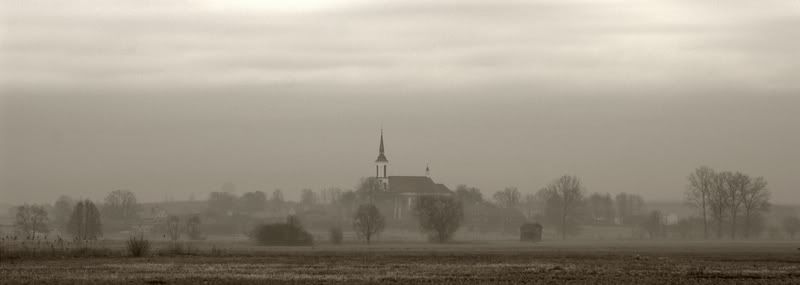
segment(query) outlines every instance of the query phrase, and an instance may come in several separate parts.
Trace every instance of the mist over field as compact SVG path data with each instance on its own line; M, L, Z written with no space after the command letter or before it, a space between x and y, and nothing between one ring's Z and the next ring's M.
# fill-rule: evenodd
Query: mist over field
M797 185L800 133L793 131L800 120L795 49L800 48L797 1L727 1L723 3L700 1L492 1L294 1L290 4L267 1L240 1L222 4L216 1L73 1L66 3L2 1L0 47L0 202L12 203L53 201L56 192L97 199L113 189L132 189L145 201L201 197L230 181L244 191L283 189L290 197L299 197L299 189L330 187L353 188L360 178L370 175L380 127L385 128L392 175L421 175L428 163L436 180L452 187L463 183L494 192L510 185L534 193L554 177L565 173L581 176L590 191L639 193L653 200L682 200L686 174L699 165L741 171L767 177L776 201L798 203Z
M800 55L800 1L468 0L294 0L290 1L220 0L0 0L0 284L566 284L800 284L800 180Z

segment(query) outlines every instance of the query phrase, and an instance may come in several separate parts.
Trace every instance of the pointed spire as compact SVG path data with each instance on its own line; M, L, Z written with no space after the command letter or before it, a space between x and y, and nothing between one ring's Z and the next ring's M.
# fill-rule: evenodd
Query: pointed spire
M379 153L382 154L384 153L384 148L383 133L383 129L381 129L380 144L379 149Z
M387 163L388 161L389 160L385 157L384 150L383 133L383 129L381 128L380 142L379 149L379 155L377 159L376 158L376 162L382 162Z
M426 166L425 172L427 177L430 177L430 172L429 163L427 163Z

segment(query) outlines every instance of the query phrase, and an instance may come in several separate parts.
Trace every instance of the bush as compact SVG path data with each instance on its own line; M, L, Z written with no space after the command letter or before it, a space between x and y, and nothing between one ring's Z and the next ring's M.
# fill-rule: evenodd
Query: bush
M334 227L330 229L329 234L329 239L331 243L336 244L341 244L343 240L343 233L340 227Z
M309 245L313 244L313 239L311 235L301 227L295 224L277 223L279 224L267 224L256 227L251 236L256 241L261 245L287 245L292 246Z
M420 228L429 235L430 240L435 242L442 243L450 241L463 220L463 207L461 202L451 197L441 196L423 196L419 198L416 207L416 212L419 219Z
M127 249L129 254L134 257L139 257L146 256L149 252L151 246L150 241L144 238L142 234L138 239L134 235L129 239L127 243Z

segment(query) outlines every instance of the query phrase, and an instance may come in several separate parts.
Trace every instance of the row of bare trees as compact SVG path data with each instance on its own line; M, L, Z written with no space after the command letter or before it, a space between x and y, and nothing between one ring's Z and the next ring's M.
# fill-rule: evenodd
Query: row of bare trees
M767 181L762 177L754 177L738 172L723 171L718 172L711 168L703 166L696 169L688 178L688 186L686 194L686 202L698 209L703 222L704 238L708 239L711 226L715 228L716 238L722 238L727 227L731 239L737 239L737 233L741 231L746 239L751 232L751 224L754 218L769 209L770 192L767 188ZM744 228L739 228L740 224Z

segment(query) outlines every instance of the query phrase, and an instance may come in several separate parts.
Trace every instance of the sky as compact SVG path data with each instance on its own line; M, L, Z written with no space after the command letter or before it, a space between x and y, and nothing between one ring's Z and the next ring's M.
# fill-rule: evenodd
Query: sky
M423 175L428 163L434 180L452 187L463 183L481 188L486 196L511 185L531 194L563 174L580 176L588 192L639 193L649 200L681 201L689 172L702 165L766 177L775 203L799 203L800 121L800 1L586 1L564 0L528 1L315 0L275 1L38 1L0 0L0 203L52 203L61 194L98 200L114 189L131 189L143 201L201 199L230 180L239 192L284 190L290 198L297 197L300 189L353 188L361 177L373 175L380 129L384 128L390 175Z

